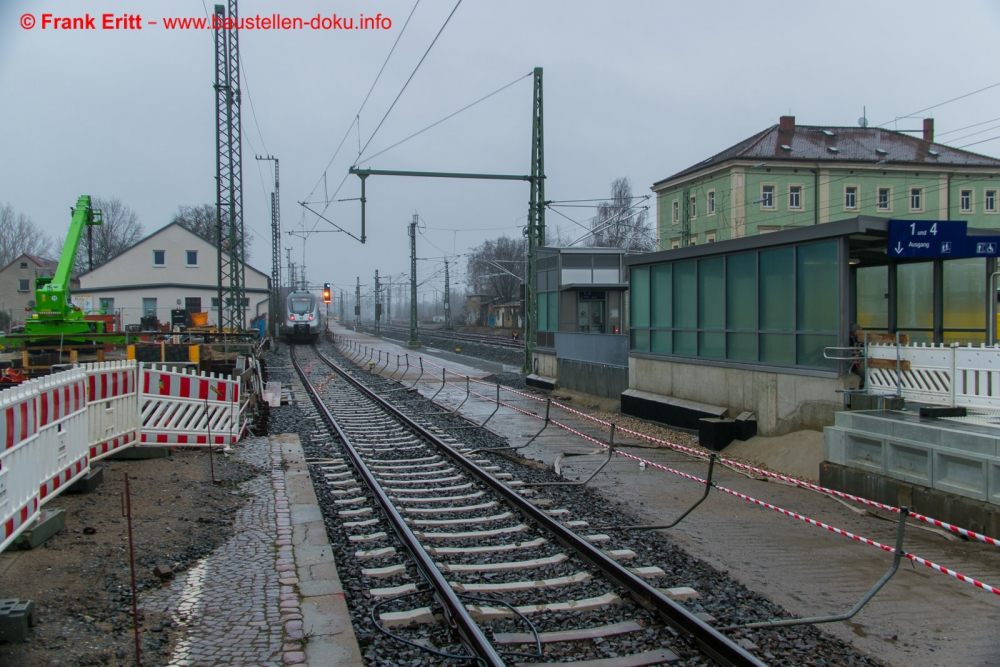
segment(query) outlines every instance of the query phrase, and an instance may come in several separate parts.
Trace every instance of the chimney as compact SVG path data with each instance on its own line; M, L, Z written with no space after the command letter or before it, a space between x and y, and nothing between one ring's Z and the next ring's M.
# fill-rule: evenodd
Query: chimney
M934 141L934 118L924 118L923 121L923 140L930 142Z
M795 125L795 116L781 116L779 119L779 130L789 132L794 131Z

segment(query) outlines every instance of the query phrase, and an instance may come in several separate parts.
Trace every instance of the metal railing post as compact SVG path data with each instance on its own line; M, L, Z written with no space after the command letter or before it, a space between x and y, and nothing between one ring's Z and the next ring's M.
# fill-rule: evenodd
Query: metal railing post
M661 525L641 525L618 527L608 527L608 529L632 531L633 530L648 530L669 529L675 527L701 504L708 496L711 489L714 486L713 479L714 466L718 456L714 453L709 454L709 466L705 484L705 489L703 495L689 508L675 520L669 524Z
M460 404L453 410L452 409L452 414L457 414L461 408L469 398L471 394L470 381L469 376L466 376L466 396Z
M410 387L410 389L413 389L421 379L424 372L423 362L423 358L418 356L419 362L420 373L419 373L418 377Z
M844 614L796 619L776 620L718 628L722 631L738 629L788 627L799 625L829 623L849 620L859 612L897 572L902 558L905 554L902 549L905 527L905 521L910 512L908 507L900 507L900 513L893 562L889 569L883 576L862 598L851 610Z
M446 384L446 369L442 369L442 384L441 386L430 399L430 402L434 403L434 400L439 393L443 390Z
M496 407L494 411L484 420L479 426L485 428L486 424L498 411L500 407L500 385L498 382L496 385L497 398L496 399Z
M588 483L608 464L615 454L616 448L614 440L616 425L612 423L610 429L610 433L608 450L608 454L604 461L584 480L568 482L548 482L526 483L523 486L581 486Z

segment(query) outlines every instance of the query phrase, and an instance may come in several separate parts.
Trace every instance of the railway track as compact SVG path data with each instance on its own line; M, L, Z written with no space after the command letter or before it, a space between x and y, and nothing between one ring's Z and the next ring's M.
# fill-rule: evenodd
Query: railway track
M313 478L322 477L335 498L336 518L365 566L361 571L374 629L398 641L459 663L538 665L567 660L595 667L641 667L685 660L685 664L764 665L759 660L654 585L665 573L658 567L644 566L636 553L628 549L606 550L600 546L611 538L587 530L587 521L573 520L573 513L543 496L545 487L533 488L495 462L496 455L464 445L429 423L443 413L414 412L428 407L426 400L410 400L405 386L392 387L389 399L373 391L314 347L291 347L291 360L324 425L340 440L340 455L313 462ZM593 660L595 644L601 652Z
M515 340L499 336L484 334L478 334L437 329L418 329L418 335L422 334L431 337L441 338L496 346L523 350L524 344L522 340ZM382 325L380 328L383 332L387 331L396 334L402 333L408 335L410 330L406 327L402 327L394 325Z

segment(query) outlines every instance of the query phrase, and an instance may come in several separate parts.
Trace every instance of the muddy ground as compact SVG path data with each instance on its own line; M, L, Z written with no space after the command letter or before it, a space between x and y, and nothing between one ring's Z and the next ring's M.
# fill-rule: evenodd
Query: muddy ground
M45 508L66 510L66 527L34 551L12 547L0 554L0 598L32 599L37 606L38 622L26 643L0 644L0 667L36 667L56 665L135 665L127 526L120 507L126 471L130 478L137 583L140 599L144 590L163 585L153 571L158 566L168 566L175 572L182 571L232 535L232 514L245 502L235 485L257 475L258 470L216 454L215 473L219 484L212 484L209 456L205 450L176 450L167 458L126 461L105 460L95 465L104 466L104 484L91 494L62 494L51 501ZM142 614L140 609L139 625L144 665L164 665L174 642L169 620L158 614Z

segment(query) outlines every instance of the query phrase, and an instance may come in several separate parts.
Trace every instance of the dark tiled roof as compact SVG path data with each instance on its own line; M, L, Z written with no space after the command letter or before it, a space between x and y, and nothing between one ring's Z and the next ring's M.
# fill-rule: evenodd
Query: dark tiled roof
M733 159L773 161L878 162L884 159L887 164L914 164L923 167L938 165L959 166L994 167L1000 168L1000 159L994 158L928 141L904 133L878 128L805 126L797 124L792 131L781 130L775 125L705 160L656 183L654 187L666 182Z

